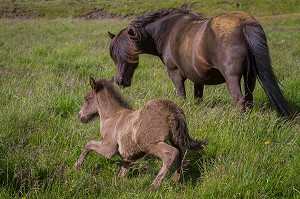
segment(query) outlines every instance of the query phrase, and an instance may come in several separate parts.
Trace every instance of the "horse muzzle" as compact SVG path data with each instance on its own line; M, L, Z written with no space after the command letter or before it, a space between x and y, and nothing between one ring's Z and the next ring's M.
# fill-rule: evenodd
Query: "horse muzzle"
M130 80L126 80L123 78L116 78L115 76L115 80L114 80L117 85L121 87L129 87L131 85L131 81Z

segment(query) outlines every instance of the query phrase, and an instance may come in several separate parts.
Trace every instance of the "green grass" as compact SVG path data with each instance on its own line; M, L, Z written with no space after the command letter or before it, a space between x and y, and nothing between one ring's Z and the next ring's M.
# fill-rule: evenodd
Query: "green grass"
M211 86L205 87L204 99L200 102L194 102L192 95L192 83L186 82L188 95L187 100L182 101L177 98L174 87L167 74L166 69L158 58L147 55L140 56L140 64L134 75L132 87L119 90L132 104L135 108L141 107L145 102L155 98L167 98L179 104L185 111L191 136L198 139L209 138L209 144L202 153L188 151L187 156L191 160L189 170L183 174L180 183L173 183L168 175L159 190L151 192L147 191L147 186L151 183L161 166L161 160L146 157L139 161L139 165L121 182L117 177L121 159L116 157L111 160L92 152L87 158L81 170L77 171L72 167L88 139L101 139L99 134L100 128L97 120L89 124L81 124L77 118L77 114L83 103L83 96L89 89L88 76L109 78L116 73L108 52L110 39L107 35L108 30L115 33L128 24L128 20L109 19L94 21L66 18L68 19L0 20L0 194L0 198L177 198L300 198L300 156L299 121L287 122L277 117L275 111L271 109L265 94L258 83L254 93L255 106L251 114L241 115L237 113L225 85ZM300 20L296 18L262 23L268 38L274 70L283 87L287 99L296 110L300 111L300 83L298 75L300 71Z

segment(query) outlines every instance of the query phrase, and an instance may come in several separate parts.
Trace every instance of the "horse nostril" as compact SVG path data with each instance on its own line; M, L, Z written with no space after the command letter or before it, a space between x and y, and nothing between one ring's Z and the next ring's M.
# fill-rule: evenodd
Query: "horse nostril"
M116 82L119 86L124 85L124 81L123 78L121 78Z

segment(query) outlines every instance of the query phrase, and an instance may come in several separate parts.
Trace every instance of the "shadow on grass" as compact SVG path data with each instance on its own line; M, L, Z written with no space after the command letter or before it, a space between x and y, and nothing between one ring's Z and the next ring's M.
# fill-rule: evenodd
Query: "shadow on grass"
M186 158L189 162L189 164L188 168L182 175L180 183L184 184L188 183L192 183L193 186L195 186L203 181L204 177L204 173L209 171L213 168L214 164L215 157L210 156L204 153L206 152L202 151L193 151L189 150L186 156Z
M181 176L179 183L183 185L186 184L192 183L193 186L195 186L200 183L201 183L204 178L204 172L207 172L213 168L214 164L215 157L210 156L206 155L204 151L194 151L188 150L186 158L189 162L188 168ZM158 173L162 166L162 161L158 158L148 154L142 158L136 161L130 169L128 173L125 178L131 179L134 178L144 178L145 176L150 174L151 178L150 181L152 182ZM122 159L108 159L102 164L97 164L92 170L93 175L100 175L103 171L108 172L112 175L117 175L122 165ZM175 167L172 167L167 175L166 179L170 179L175 171Z

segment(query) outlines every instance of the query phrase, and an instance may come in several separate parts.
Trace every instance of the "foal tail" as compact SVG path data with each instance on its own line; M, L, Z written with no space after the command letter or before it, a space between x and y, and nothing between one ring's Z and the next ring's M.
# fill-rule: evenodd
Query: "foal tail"
M173 144L179 146L183 147L182 146L192 150L199 150L204 148L204 146L208 144L208 139L197 141L199 140L194 140L189 136L186 122L186 118L183 112L178 112L177 114L173 114L170 119L171 127L172 134L171 143L175 143Z
M248 67L254 66L260 82L263 88L276 111L279 115L288 117L292 115L292 111L284 97L280 88L277 82L277 80L272 70L271 63L270 55L269 54L269 50L265 33L261 25L257 22L249 22L244 25L243 29L244 35L246 39L249 51L247 60Z

